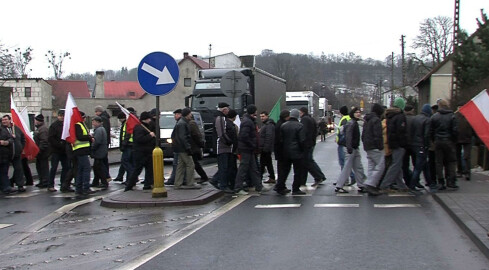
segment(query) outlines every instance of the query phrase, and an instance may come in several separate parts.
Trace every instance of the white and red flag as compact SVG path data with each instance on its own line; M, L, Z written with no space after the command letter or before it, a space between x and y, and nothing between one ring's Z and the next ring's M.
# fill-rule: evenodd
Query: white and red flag
M65 108L65 113L63 125L63 129L61 139L65 140L72 144L76 141L76 136L75 125L79 122L83 122L83 119L78 109L74 99L69 91L68 95Z
M26 143L23 150L22 154L22 158L26 157L29 161L30 160L34 159L37 155L39 151L38 147L34 141L28 124L26 123L21 115L18 111L13 100L13 98L11 95L11 109L12 121L16 127L17 126L21 130L25 137ZM26 109L25 112L27 112Z
M131 113L125 108L117 102L116 103L120 108L122 112L126 115L126 132L129 134L133 134L133 130L135 126L141 123L137 117L133 114Z
M485 146L489 148L489 93L487 89L485 89L459 109L459 110L465 117L481 140L484 142Z

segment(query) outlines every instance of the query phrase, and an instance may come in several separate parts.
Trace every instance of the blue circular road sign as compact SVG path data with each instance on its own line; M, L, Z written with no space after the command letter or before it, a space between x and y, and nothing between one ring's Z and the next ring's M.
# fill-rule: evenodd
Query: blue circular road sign
M175 59L168 54L163 52L153 52L144 57L139 64L138 69L138 81L142 88L149 94L157 96L165 95L171 92L175 88L179 78L179 68Z

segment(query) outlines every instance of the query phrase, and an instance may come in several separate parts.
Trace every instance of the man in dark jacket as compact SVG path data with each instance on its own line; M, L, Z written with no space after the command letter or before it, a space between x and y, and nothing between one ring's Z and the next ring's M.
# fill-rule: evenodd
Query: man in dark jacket
M396 183L398 189L407 190L408 188L403 180L402 164L407 140L406 127L406 117L402 110L405 108L405 100L399 96L394 102L393 107L388 108L386 111L387 135L387 141L389 148L391 151L392 161L385 175L380 187L384 189L390 188L392 184Z
M235 182L235 192L239 195L247 195L248 193L243 188L243 184L249 177L250 181L249 181L255 188L256 192L262 192L263 187L259 172L255 153L258 149L257 140L257 131L255 122L257 109L255 105L252 104L247 106L247 113L243 117L238 136L238 152L242 155Z
M199 189L202 187L200 185L195 183L194 173L195 165L192 158L191 139L191 134L190 130L189 123L192 117L191 110L188 108L184 108L182 111L182 117L178 121L174 128L171 136L172 140L172 144L174 152L178 153L178 163L175 178L174 189L186 188L191 189ZM186 176L186 184L184 187L183 183Z
M457 189L456 180L456 143L458 131L457 122L453 111L449 109L447 101L442 99L438 103L439 108L437 113L433 115L431 119L430 134L435 146L436 173L438 180L438 184L440 185L439 190L445 190L447 187ZM444 167L447 174L444 177Z
M51 167L49 176L48 187L48 191L52 192L56 191L55 186L55 178L57 171L58 165L60 162L62 167L60 177L61 191L68 191L72 190L69 185L66 184L67 178L67 173L69 169L70 163L66 151L66 141L61 139L63 128L64 114L64 110L58 111L57 121L53 122L49 128L48 140L51 153Z
M13 192L10 185L8 175L9 165L13 156L13 147L14 141L11 135L7 129L2 124L0 127L0 191L6 194Z
M413 150L412 144L412 140L411 136L407 136L407 140L405 148L405 152L403 160L403 177L405 182L409 187L412 174L412 172L410 168L411 164L414 166L416 161L416 154ZM406 134L412 134L412 123L415 116L414 108L410 105L406 105L404 111L406 118ZM417 186L421 188L423 186Z
M430 144L430 128L431 106L428 104L424 104L421 113L414 117L409 135L411 138L412 151L416 154L416 160L412 176L409 187L412 193L416 195L421 193L415 189L419 184L421 171L423 172L425 180L430 188L430 190L436 189L436 182L432 182L431 179L429 167L427 161L428 155L428 151Z
M4 115L2 118L2 126L6 128L9 132L14 141L13 145L13 157L11 161L14 172L11 181L12 188L16 183L18 192L24 192L26 191L24 187L25 183L23 176L23 171L21 157L22 152L26 142L25 137L23 133L20 128L16 126L12 123L10 115Z
M361 155L359 147L361 138L360 133L358 122L361 116L361 112L359 108L355 107L350 111L350 116L351 120L347 122L345 126L345 130L346 144L345 163L340 175L336 184L335 193L347 193L349 192L343 189L344 185L348 179L348 177L353 169L355 176L358 188L360 189L358 191L363 193L366 192L365 188L365 184L366 177L364 173L363 166L361 160Z
M203 158L202 153L202 149L204 146L204 142L202 134L193 116L188 122L190 130L191 142L192 159L194 163L195 170L200 177L199 185L200 184L208 181L209 179L205 171L199 161Z
M457 174L464 175L466 180L470 181L471 177L471 155L472 139L474 132L471 126L465 117L458 110L465 104L459 104L457 112L454 114L457 120L458 128L457 142L456 146L457 160Z
M367 178L365 185L366 191L371 195L379 195L377 188L382 176L385 167L384 146L382 130L382 124L380 119L385 109L379 104L375 103L372 107L371 112L365 115L364 120L365 121L363 127L362 140L364 148L367 154L368 167Z
M271 156L273 151L275 135L275 123L269 116L268 112L264 111L260 113L260 118L263 124L264 125L260 128L259 135L260 161L260 167L261 177L263 177L264 171L266 167L269 175L269 179L263 183L273 184L276 183L274 170Z
M300 111L300 119L302 124L303 124L306 137L305 145L305 165L306 169L302 173L304 174L303 178L304 182L301 184L305 185L307 180L307 174L308 172L313 176L314 180L313 187L317 186L327 179L313 158L313 154L316 143L317 134L318 130L316 121L308 114L308 109L305 107L301 107L299 111Z
M96 106L95 109L95 115L101 118L103 122L103 126L106 131L106 139L107 143L106 146L107 150L108 150L111 140L111 132L110 119L110 115L106 112L102 106ZM108 157L103 159L104 164L106 169L105 178L106 181L101 181L104 182L110 181L112 180L109 172L109 166ZM99 187L100 185L100 177L96 176L95 176L92 183L91 187Z
M289 120L290 116L290 111L288 110L282 110L280 113L279 119L275 127L274 151L276 162L277 160L277 180L282 176L280 176L284 171L284 164L285 156L283 152L283 144L281 140L281 130L280 132L281 127L285 122ZM290 192L291 190L286 188L284 183L282 189L284 194ZM274 188L275 191L277 191L278 183L277 184Z
M48 188L49 170L49 164L48 160L50 155L48 138L49 133L48 129L44 123L44 117L41 113L35 117L34 123L36 127L36 131L34 133L34 140L36 144L39 148L39 152L36 158L36 169L38 173L39 182L35 187L44 188Z
M141 113L140 118L141 124L135 125L133 133L133 158L135 162L134 172L128 177L125 189L125 191L132 190L136 184L136 183L144 167L145 171L145 177L143 190L150 190L153 183L153 168L152 155L155 145L155 139L154 126L151 124L152 120L149 112L146 111Z
M307 175L302 172L307 169L305 167L305 151L306 137L303 124L298 121L300 114L298 109L291 109L289 120L280 125L280 143L282 147L281 158L282 166L278 167L279 168L277 183L275 189L276 192L281 195L285 195L289 191L286 187L286 180L290 172L292 164L294 169L294 179L292 185L292 195L304 195L307 193L299 189L304 181L304 176Z
M93 141L91 147L91 155L94 160L93 167L94 175L100 179L101 179L101 186L102 190L106 190L108 187L108 183L105 177L107 170L105 166L104 159L107 158L108 153L107 144L107 140L106 131L103 126L103 121L101 117L97 116L92 119L92 125L94 129Z

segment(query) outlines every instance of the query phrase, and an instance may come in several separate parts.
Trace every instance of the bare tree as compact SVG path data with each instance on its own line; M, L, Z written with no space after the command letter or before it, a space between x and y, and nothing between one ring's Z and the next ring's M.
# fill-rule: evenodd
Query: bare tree
M61 79L64 71L63 71L62 67L63 63L66 58L71 59L70 55L72 55L68 52L61 53L57 56L53 51L49 50L48 51L47 55L46 53L45 55L50 65L51 66L48 67L53 68L54 74L55 79Z
M0 78L16 77L15 76L15 64L13 55L9 52L8 48L4 47L6 46L0 43Z
M413 41L412 47L420 51L419 56L415 56L425 64L434 66L442 62L446 57L452 53L453 26L453 22L451 18L444 16L437 16L437 17L425 19L420 25L419 33Z
M31 61L32 59L32 53L33 49L29 46L23 51L19 48L18 48L14 50L15 54L15 68L17 73L22 76L27 76L29 71L33 71L30 68L28 71L27 67Z

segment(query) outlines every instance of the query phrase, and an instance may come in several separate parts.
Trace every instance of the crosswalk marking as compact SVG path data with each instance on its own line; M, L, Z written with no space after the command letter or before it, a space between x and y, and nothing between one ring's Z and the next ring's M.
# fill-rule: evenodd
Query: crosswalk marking
M342 193L337 193L336 196L339 197L361 197L365 195L362 194L358 194Z
M301 204L269 204L267 205L256 205L255 208L260 209L264 209L281 208L297 208L301 207Z
M39 195L39 193L20 193L22 194L10 195L5 196L5 198L25 198Z
M421 207L421 205L419 204L374 204L374 207L379 208L408 208Z
M319 208L323 207L324 208L340 208L347 207L345 208L352 207L359 207L359 204L315 204L314 207Z
M6 228L15 225L13 224L0 224L0 229Z
M389 192L388 197L413 197L416 195L405 193L390 193Z

